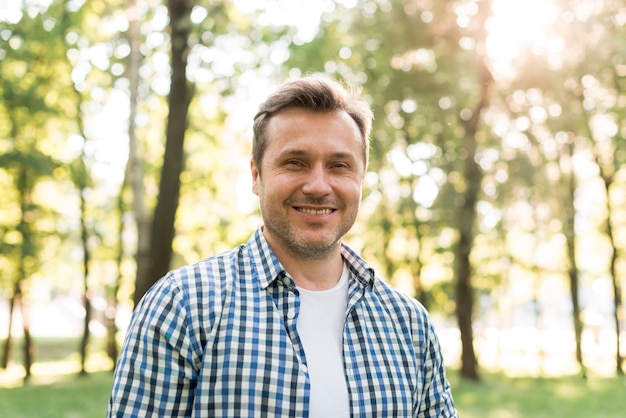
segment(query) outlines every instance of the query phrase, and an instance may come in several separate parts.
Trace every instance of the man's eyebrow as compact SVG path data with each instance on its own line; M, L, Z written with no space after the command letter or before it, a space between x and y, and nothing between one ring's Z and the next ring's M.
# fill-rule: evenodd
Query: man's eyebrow
M337 152L331 154L332 159L341 160L358 160L354 154L346 152Z
M305 156L311 153L304 150L298 149L285 149L278 154L282 157L295 156ZM346 152L334 152L329 155L330 159L353 159L356 157L352 153Z
M296 156L309 154L306 151L298 149L284 149L278 154L281 156Z

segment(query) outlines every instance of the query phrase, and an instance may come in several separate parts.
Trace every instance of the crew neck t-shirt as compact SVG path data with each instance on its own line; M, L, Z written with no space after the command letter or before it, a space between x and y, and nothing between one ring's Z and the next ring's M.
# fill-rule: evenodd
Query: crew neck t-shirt
M344 370L343 351L343 333L345 324L348 295L348 272L345 264L342 275L336 286L330 289L319 291L315 291L299 288L300 300L300 309L297 321L297 330L304 348L310 380L310 391L309 418L341 418L350 416L349 399Z

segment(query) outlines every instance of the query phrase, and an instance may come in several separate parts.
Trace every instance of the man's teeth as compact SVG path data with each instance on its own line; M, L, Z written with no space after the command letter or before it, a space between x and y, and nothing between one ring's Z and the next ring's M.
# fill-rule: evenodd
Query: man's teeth
M329 214L333 211L330 209L320 209L320 210L304 208L299 208L298 210L301 212L317 215L322 215Z

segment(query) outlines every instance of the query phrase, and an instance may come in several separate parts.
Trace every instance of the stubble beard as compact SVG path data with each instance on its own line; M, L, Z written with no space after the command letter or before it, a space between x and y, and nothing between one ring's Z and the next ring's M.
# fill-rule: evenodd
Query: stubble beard
M267 223L263 226L277 239L277 244L297 258L317 260L325 258L334 252L345 232L339 231L335 233L328 233L326 238L313 240L301 233L295 231L287 225L281 224L277 225L271 223Z
M337 250L338 245L345 234L350 230L356 219L358 209L352 211L346 219L334 230L326 230L319 224L320 231L315 231L315 225L309 225L306 231L301 231L293 227L286 218L275 214L264 219L264 227L282 248L296 258L315 260L323 259L327 257ZM267 209L271 212L271 208Z

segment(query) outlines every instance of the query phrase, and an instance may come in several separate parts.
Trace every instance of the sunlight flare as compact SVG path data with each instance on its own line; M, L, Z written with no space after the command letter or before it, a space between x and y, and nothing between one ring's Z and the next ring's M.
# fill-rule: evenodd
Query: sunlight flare
M523 47L528 47L535 53L539 54L543 53L550 41L549 36L550 26L559 18L559 8L550 0L494 0L492 8L493 15L487 23L488 35L486 45L486 51L494 66L495 75L506 75L512 72L512 63L519 55Z

